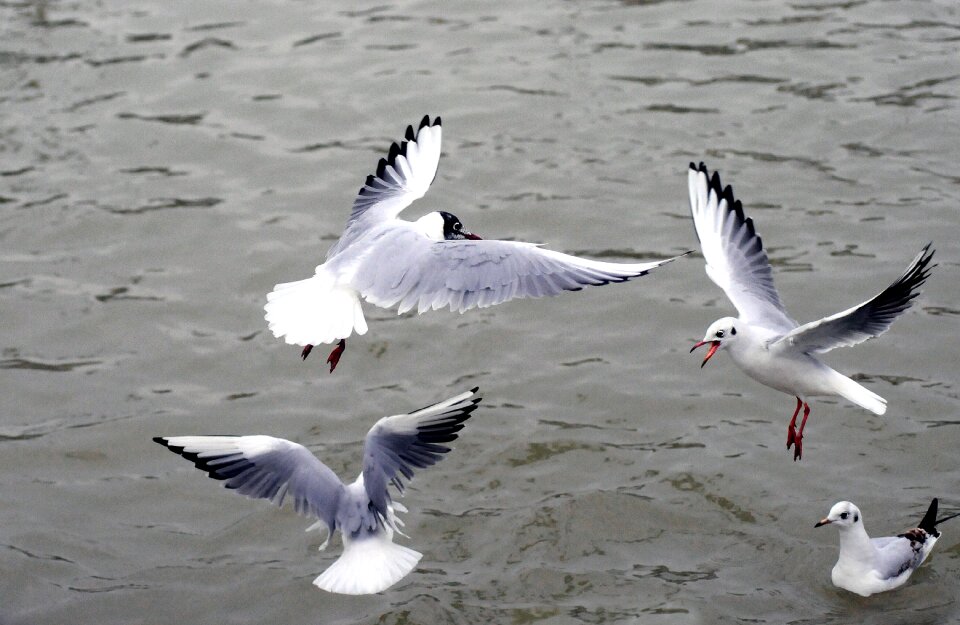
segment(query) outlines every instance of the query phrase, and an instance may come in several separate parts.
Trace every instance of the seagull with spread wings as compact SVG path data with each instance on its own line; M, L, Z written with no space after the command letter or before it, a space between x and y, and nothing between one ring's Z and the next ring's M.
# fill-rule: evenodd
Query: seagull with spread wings
M360 303L361 298L378 307L397 309L399 315L415 308L420 313L445 307L461 313L476 307L489 307L512 299L548 296L642 276L673 258L644 263L614 263L591 260L546 249L534 243L484 239L468 231L456 216L446 211L432 212L414 221L400 220L398 214L426 193L435 177L441 153L441 119L425 116L416 131L409 125L402 143L393 143L386 158L380 160L375 174L368 175L356 198L343 235L329 250L325 262L317 267L312 278L276 285L267 298L265 319L274 335L290 344L304 346L300 356L305 359L315 344L337 343L327 360L332 373L345 349L346 339L354 332L362 336L368 329Z
M393 542L393 538L403 525L395 512L407 512L406 507L392 499L388 484L402 492L404 479L412 479L415 469L426 468L438 462L451 449L445 445L454 440L481 400L473 390L410 413L381 418L369 431L364 442L362 472L354 482L345 485L331 470L304 447L294 442L269 436L179 436L157 437L152 440L189 460L214 479L223 481L226 487L248 497L266 499L280 506L288 495L298 513L319 518L308 530L326 527L328 535L320 550L325 549L334 531L342 532L343 554L313 582L318 588L341 594L372 594L385 590L410 573L422 557L421 553Z
M885 414L886 400L823 363L815 356L839 347L855 345L886 332L895 319L909 308L932 269L931 261L934 253L929 243L924 247L901 276L876 296L856 306L801 326L788 315L775 288L770 263L751 219L746 217L740 201L735 199L730 185L723 187L716 171L711 178L703 162L698 167L691 162L688 177L690 206L696 233L700 242L708 276L724 291L739 313L739 317L724 317L710 325L703 339L695 344L691 350L710 344L701 367L720 350L725 350L742 371L762 384L796 397L796 407L788 427L787 448L795 444L794 461L801 459L803 432L810 410L807 398L811 396L840 396L876 414ZM805 412L798 431L796 422L801 406Z

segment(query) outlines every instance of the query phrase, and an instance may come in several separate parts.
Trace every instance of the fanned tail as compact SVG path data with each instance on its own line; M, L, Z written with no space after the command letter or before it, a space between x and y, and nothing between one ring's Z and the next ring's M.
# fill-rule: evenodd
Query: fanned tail
M277 284L267 296L268 303L264 307L269 328L276 337L284 337L287 344L307 345L330 343L349 337L352 332L362 335L368 330L357 293L348 286L337 285L331 276L321 272L311 278L294 282Z
M351 540L344 535L344 550L341 557L312 582L318 587L329 592L354 595L379 593L395 584L412 571L422 557L421 553L392 542L393 531L382 529L375 534Z

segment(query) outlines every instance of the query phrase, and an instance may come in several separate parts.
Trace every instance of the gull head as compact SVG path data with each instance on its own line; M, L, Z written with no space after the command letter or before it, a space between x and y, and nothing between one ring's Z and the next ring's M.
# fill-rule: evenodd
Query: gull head
M736 330L737 319L730 317L725 317L716 321L708 328L704 338L693 346L690 351L691 353L699 347L709 344L710 346L701 364L701 369L718 350L725 347L737 339L737 328Z
M815 528L830 524L837 526L841 530L855 526L862 522L862 517L859 509L852 503L848 501L842 501L834 505L827 516L815 524Z
M475 240L482 240L480 237L464 229L462 223L459 218L448 212L440 211L436 213L442 220L442 239L447 240L460 240L464 239Z
M415 222L415 226L428 238L435 241L468 239L473 240L480 240L480 237L464 229L461 220L449 212L437 211L426 214Z

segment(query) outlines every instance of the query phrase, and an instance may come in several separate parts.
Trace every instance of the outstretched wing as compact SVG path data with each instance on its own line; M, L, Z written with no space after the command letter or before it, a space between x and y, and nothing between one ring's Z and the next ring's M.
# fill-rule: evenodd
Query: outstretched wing
M586 286L620 282L643 275L676 257L653 262L624 264L595 261L545 249L531 243L493 240L431 240L413 228L396 228L387 229L357 267L351 284L365 299L386 309L398 305L401 313L416 307L420 313L445 307L462 312L475 307L488 307L511 299L558 295L562 291L579 290Z
M919 289L928 277L934 265L930 264L934 254L931 244L927 244L913 260L908 268L895 282L871 299L847 310L822 319L799 326L782 337L772 345L785 344L806 352L826 352L838 347L855 345L886 332L896 318L905 312L920 293Z
M711 178L706 167L701 161L699 168L691 162L688 174L690 206L696 232L706 264L706 273L726 294L738 311L741 318L749 323L781 332L794 328L797 324L786 312L774 284L770 263L751 219L745 217L740 200L735 200L731 186L722 187L719 175L715 171Z
M374 508L384 520L389 518L387 506L391 500L387 487L389 482L402 492L403 488L402 478L412 479L415 468L425 468L437 463L450 448L443 444L453 441L481 400L474 395L479 389L475 388L446 400L407 414L381 418L369 431L365 441L362 474L365 488Z
M424 116L415 134L411 125L407 127L404 142L392 144L386 159L381 158L375 174L367 177L354 202L348 226L361 219L370 223L394 218L403 210L425 194L435 177L440 159L442 130L440 116L431 122L428 116Z
M313 514L326 523L331 532L335 527L336 508L343 484L333 472L304 447L287 440L261 435L251 436L189 436L155 437L153 440L194 463L196 467L208 473L211 478L224 481L225 487L252 498L263 498L281 506L286 495L293 497L295 510L302 514Z

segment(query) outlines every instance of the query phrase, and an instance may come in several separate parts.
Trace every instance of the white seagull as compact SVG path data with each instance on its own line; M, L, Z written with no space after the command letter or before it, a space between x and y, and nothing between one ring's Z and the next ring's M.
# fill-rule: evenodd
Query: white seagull
M191 461L212 478L224 481L225 487L251 498L263 498L281 506L287 494L292 498L295 512L320 519L306 530L327 527L328 535L320 550L325 549L334 531L340 529L343 543L343 554L312 583L329 592L357 595L382 592L410 573L422 557L421 553L394 543L393 536L403 524L394 513L407 511L403 505L392 500L387 484L393 484L402 494L404 479L411 480L415 468L425 468L437 462L451 449L444 444L454 441L481 399L474 396L478 389L467 392L407 414L381 418L369 431L364 442L362 472L352 484L346 485L305 447L287 440L266 436L185 436L157 437L153 440Z
M424 117L415 133L410 125L401 144L392 143L387 158L380 160L375 175L369 175L357 195L343 235L329 250L325 262L317 267L312 278L276 285L267 298L265 318L275 337L285 337L286 343L304 346L300 357L306 358L315 343L338 343L327 360L332 373L345 348L345 340L353 331L362 336L368 329L361 307L360 298L382 308L397 308L399 315L416 307L418 313L445 307L461 313L475 307L487 307L516 298L551 296L593 285L621 282L643 275L674 258L652 262L623 264L595 261L544 249L533 243L482 239L466 230L459 219L446 211L432 212L413 222L399 219L399 214L427 191L436 174L441 152L441 120Z
M691 162L688 177L691 212L710 279L722 289L738 311L739 317L724 317L710 325L703 339L695 344L691 351L710 343L701 367L720 349L725 349L738 367L750 377L765 385L797 397L796 407L788 427L787 449L795 443L794 460L801 459L803 430L810 412L807 398L811 396L840 396L876 414L885 414L886 400L821 362L815 355L838 347L855 345L884 333L896 318L909 308L933 266L931 244L926 245L897 280L874 297L856 306L801 326L788 315L775 288L768 258L751 219L745 217L740 200L735 200L731 186L723 187L716 171L711 178L703 162L697 167ZM798 432L795 423L802 405L804 413Z
M960 515L959 513L936 520L938 500L934 498L918 527L895 536L871 539L866 532L860 510L853 503L846 501L835 504L825 518L816 523L815 528L830 524L839 528L840 542L840 554L831 574L833 585L863 596L869 596L876 593L891 590L903 585L928 556L941 534L936 525Z

